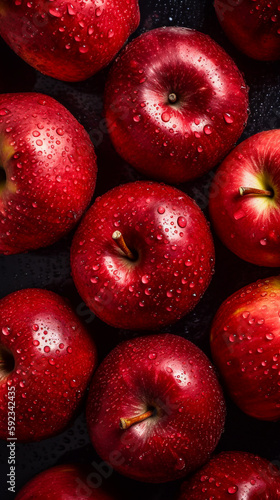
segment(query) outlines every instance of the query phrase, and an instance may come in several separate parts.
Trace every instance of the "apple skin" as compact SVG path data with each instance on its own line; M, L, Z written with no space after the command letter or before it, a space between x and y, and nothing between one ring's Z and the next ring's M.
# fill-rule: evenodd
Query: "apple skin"
M267 460L249 453L236 451L223 452L213 458L199 471L189 480L184 483L181 488L181 493L178 500L224 500L231 497L235 500L270 500L280 498L280 485L279 470Z
M223 49L208 36L199 32L185 28L170 27L156 29L143 34L129 44L121 54L111 70L105 91L105 110L109 133L116 151L129 163L144 175L170 183L180 183L200 176L215 166L233 146L241 134L247 121L248 111L248 94L245 82L234 62ZM171 93L177 94L177 102L173 104L168 101Z
M90 467L82 465L67 464L53 467L37 475L27 483L21 491L17 495L15 500L85 500L89 499L96 500L116 500L117 496L111 494L102 487L96 488L90 488L88 481L91 473Z
M280 180L279 176L280 160L280 151L279 147L280 135L280 130L271 130L254 135L237 146L224 161L219 168L213 181L210 191L209 209L214 228L219 237L226 246L239 257L249 262L260 266L275 267L280 266ZM273 197L252 195L240 196L239 187L249 187L263 189L271 189L274 193Z
M241 289L229 297L221 306L216 314L211 329L211 349L214 362L220 372L227 390L234 401L241 410L251 416L260 420L275 421L280 418L280 402L279 368L278 363L280 348L280 325L279 321L280 301L280 277L272 277L267 279L260 280Z
M87 79L109 63L121 48L129 36L138 26L140 19L138 0L89 0L85 2L81 0L73 0L69 2L62 0L54 0L50 3L46 0L38 0L34 2L11 0L0 0L0 34L8 44L19 56L36 69L49 76L66 81L79 81Z
M61 432L71 421L75 414L87 387L96 364L96 351L94 343L78 318L63 299L55 293L38 289L25 289L11 294L0 300L0 356L1 360L0 381L0 439L9 438L7 420L9 387L14 389L16 405L16 414L15 435L18 441L37 441Z
M85 130L64 106L48 96L34 93L25 93L21 94L0 94L0 254L14 254L52 244L72 229L90 202L95 188L97 169L94 148Z
M99 455L119 472L131 478L146 482L161 483L177 479L196 469L206 462L216 446L223 430L225 415L225 406L222 392L211 363L202 351L192 343L181 337L169 334L156 334L127 341L117 346L105 359L99 367L91 383L87 406L87 418L89 433L94 447ZM123 431L120 427L120 418L131 418L143 413L152 408L157 413Z
M222 27L230 40L236 47L248 56L254 59L266 61L276 60L280 59L280 23L279 0L259 0L255 2L251 0L215 0L214 4L217 15Z
M152 182L140 181L116 187L97 199L85 216L74 237L71 252L71 263L73 279L80 295L91 310L105 322L116 327L128 329L156 329L176 321L192 309L200 299L210 282L214 268L214 246L206 219L193 200L181 191L169 186ZM112 235L117 229L121 232L128 247L139 255L136 261L128 259L113 240Z

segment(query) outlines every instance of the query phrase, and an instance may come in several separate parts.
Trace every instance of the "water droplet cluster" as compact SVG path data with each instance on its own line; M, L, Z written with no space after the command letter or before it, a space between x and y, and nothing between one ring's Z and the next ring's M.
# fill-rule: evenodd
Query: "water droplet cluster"
M260 280L243 288L231 296L222 304L215 317L211 332L211 347L214 360L220 371L231 396L239 407L246 413L256 418L264 420L276 420L280 418L280 330L279 326L280 318L280 279L272 277L264 280Z
M136 182L117 187L97 199L86 215L74 238L71 256L73 277L80 294L92 311L109 324L119 327L137 329L154 328L174 322L192 309L199 300L209 284L214 266L214 249L207 223L202 213L188 196L181 191L171 187L149 182ZM128 260L111 237L115 230L121 231L128 247L137 256L135 261Z
M53 99L41 94L28 94L0 95L0 130L1 140L0 167L5 170L6 180L0 191L0 252L5 254L16 253L48 245L54 242L70 230L81 216L92 196L94 190L97 172L94 148L85 130L63 106Z
M110 461L111 450L116 450L123 459L115 466L118 471L130 477L144 481L161 482L184 476L201 465L215 447L222 431L225 415L225 409L221 389L209 360L195 345L180 337L168 334L157 334L137 338L117 346L102 363L93 378L88 400L87 413L88 428L94 447L103 460ZM156 414L125 431L120 429L119 422L120 418L143 414L149 407L155 407ZM168 433L158 432L159 419L165 422ZM125 407L132 415L122 415ZM110 412L110 421L108 424L108 412Z
M40 440L62 431L72 419L82 398L96 363L96 354L95 347L87 332L76 316L62 298L52 292L36 289L26 289L7 296L0 301L0 350L7 348L14 360L14 366L8 375L0 368L0 439L7 439L7 424L6 420L8 396L8 387L15 387L17 406L16 436L19 441L33 441ZM13 310L21 310L21 315L15 315Z
M178 500L198 500L202 499L213 500L220 499L227 500L245 500L251 498L260 498L263 492L267 498L277 498L275 495L276 490L280 495L280 489L278 476L277 472L269 461L249 453L233 451L231 452L223 452L214 457L199 471L189 480L182 485L181 492Z
M111 138L118 153L130 164L149 177L172 183L178 183L200 176L218 163L239 137L247 120L248 96L243 78L234 63L218 45L205 35L185 28L170 27L153 30L140 36L129 45L114 65L108 81L105 93L105 110ZM171 92L178 98L175 103L169 102L168 97ZM169 52L168 70L166 64L166 52ZM176 44L176 50L169 49ZM194 44L196 48L195 54L192 48Z
M47 2L43 1L37 2L33 1L29 2L18 0L11 0L9 7L9 15L3 15L0 19L0 34L15 51L24 60L43 73L58 79L68 81L81 81L91 76L109 63L123 45L131 33L137 28L140 19L138 0L108 0L100 2L93 0L74 0L70 1L60 0Z

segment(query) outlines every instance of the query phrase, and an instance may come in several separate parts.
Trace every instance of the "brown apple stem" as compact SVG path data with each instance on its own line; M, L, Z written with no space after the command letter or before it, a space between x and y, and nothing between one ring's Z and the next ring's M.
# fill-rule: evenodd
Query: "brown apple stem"
M251 195L255 195L273 197L274 193L270 190L264 190L255 188L245 187L241 187L240 186L239 191L240 196Z
M120 231L115 231L112 235L113 240L116 242L119 247L123 252L127 258L134 261L135 259L135 257L126 244L122 234Z
M168 99L171 104L175 104L177 101L177 95L174 93L170 93L168 97Z
M154 412L150 410L141 415L131 418L120 418L120 428L123 430L127 429L133 425L137 423L141 422L149 418L153 415Z

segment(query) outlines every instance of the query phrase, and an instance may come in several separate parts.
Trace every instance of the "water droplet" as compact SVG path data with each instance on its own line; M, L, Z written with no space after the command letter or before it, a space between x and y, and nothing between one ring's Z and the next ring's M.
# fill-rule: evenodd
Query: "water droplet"
M148 357L151 361L152 360L156 359L157 355L156 353L152 352L153 353L149 353Z
M170 114L167 112L163 112L165 113L162 113L161 117L162 121L167 123L168 122L170 121Z
M180 228L185 228L187 223L185 218L181 216L179 218L178 216L177 223Z
M208 125L207 124L204 128L204 133L207 135L211 135L213 132L213 127L212 127Z
M238 491L238 487L234 485L235 486L230 486L228 489L228 493L230 494L234 494Z
M10 111L9 110L5 108L1 108L0 111L0 116L4 116L10 114Z
M67 6L68 14L72 16L74 16L76 13L74 8L72 4L69 3Z
M141 279L142 283L145 284L149 283L150 279L150 276L148 275L143 275Z
M57 8L54 8L50 7L49 10L49 14L53 16L53 17L57 17L58 18L62 17L62 15Z
M273 340L275 336L274 335L273 333L267 333L266 335L266 339L269 340Z
M228 124L232 124L234 120L231 114L229 113L224 113L223 117L224 117L225 122Z
M178 459L175 465L175 469L180 471L184 469L185 467L185 462L183 458L178 458Z
M161 206L157 209L157 210L159 214L164 214L165 212L165 208Z
M10 334L10 330L9 327L3 327L2 329L2 333L4 336L8 336Z
M245 217L246 215L242 209L239 210L234 213L234 218L235 220L239 220Z

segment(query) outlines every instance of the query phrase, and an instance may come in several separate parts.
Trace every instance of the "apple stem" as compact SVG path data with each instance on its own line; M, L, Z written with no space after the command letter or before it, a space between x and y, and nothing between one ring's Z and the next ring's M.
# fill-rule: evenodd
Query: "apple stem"
M120 231L115 231L112 235L113 240L114 240L122 251L123 251L127 258L134 261L135 259L135 257L126 244L122 234Z
M176 103L177 101L177 95L174 93L170 93L168 97L169 102L172 104Z
M269 190L264 190L255 188L245 187L241 187L240 186L239 191L240 196L251 195L257 195L264 196L273 197L273 191Z
M131 418L120 418L120 428L123 430L127 429L132 426L132 425L143 421L147 419L153 415L154 413L154 411L150 410L141 415Z

